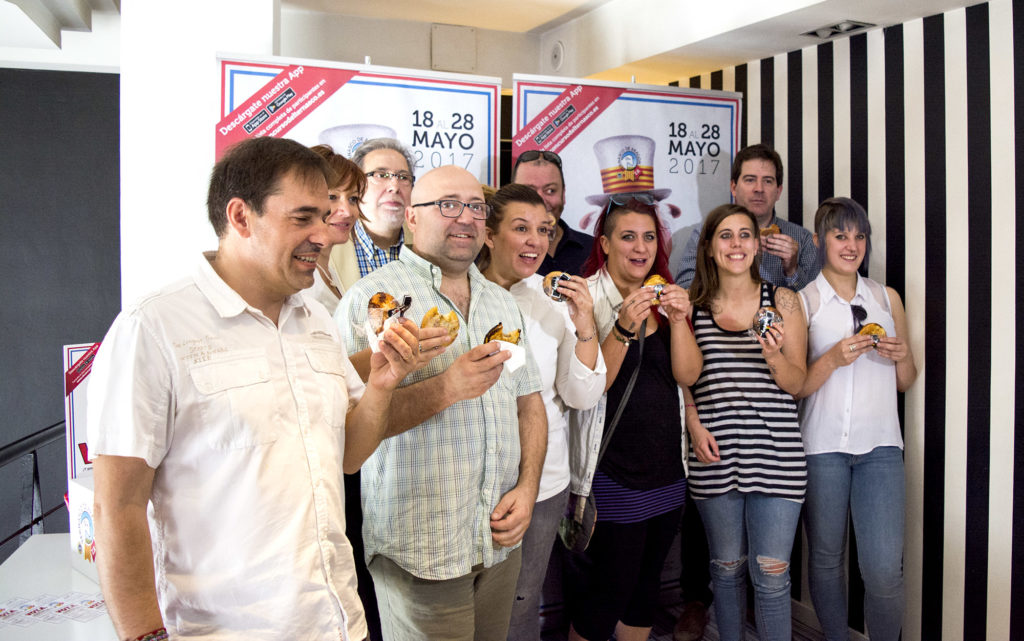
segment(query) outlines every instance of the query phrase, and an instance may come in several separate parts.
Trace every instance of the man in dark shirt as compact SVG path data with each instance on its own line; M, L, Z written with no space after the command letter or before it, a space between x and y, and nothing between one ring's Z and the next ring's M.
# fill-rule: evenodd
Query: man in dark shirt
M565 203L565 186L561 159L556 153L549 151L528 150L522 153L517 159L511 174L512 182L523 184L534 188L544 201L548 211L555 219L554 235L550 242L548 251L538 271L542 275L557 270L579 275L582 266L590 253L594 237L569 227L561 218Z

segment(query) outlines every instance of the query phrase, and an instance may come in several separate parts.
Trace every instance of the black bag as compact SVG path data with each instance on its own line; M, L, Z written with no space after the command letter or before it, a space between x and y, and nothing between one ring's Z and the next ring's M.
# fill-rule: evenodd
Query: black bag
M568 550L575 553L581 553L585 551L592 537L596 522L597 509L592 493L584 496L571 492L565 514L560 521L558 529L558 536ZM642 361L643 348L647 322L645 318L638 333L638 361L625 390L622 399L612 420L602 436L602 441L595 468L599 465L633 389Z

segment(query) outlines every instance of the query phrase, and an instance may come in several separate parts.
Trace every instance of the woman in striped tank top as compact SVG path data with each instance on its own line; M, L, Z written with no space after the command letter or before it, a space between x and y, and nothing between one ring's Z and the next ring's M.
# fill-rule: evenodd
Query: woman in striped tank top
M717 625L722 641L743 639L748 571L755 590L756 618L760 639L789 641L791 637L789 561L806 484L806 467L793 394L800 390L805 377L806 327L797 295L789 289L777 288L760 280L758 260L759 232L755 217L741 205L722 205L708 214L698 242L696 274L689 290L695 337L704 357L703 370L692 391L695 406L687 405L686 421L693 445L689 483L708 535ZM774 306L783 313L784 325L774 324L761 338L750 331L754 315L765 306Z

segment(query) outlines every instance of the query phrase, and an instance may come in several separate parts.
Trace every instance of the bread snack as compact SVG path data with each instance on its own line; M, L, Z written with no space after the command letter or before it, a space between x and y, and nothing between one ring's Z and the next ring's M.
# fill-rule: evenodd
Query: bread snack
M862 327L858 333L860 335L870 335L873 341L873 347L877 347L880 338L886 336L886 331L882 326L876 323L867 323Z
M644 287L648 287L653 289L655 293L655 297L652 302L652 306L660 304L660 297L664 286L668 284L667 280L658 274L654 274L646 279L643 284Z
M763 338L767 334L770 327L783 328L783 317L780 311L776 308L772 306L766 306L759 309L754 318L751 330L754 334Z
M543 280L543 290L545 294L554 300L560 302L566 300L564 296L557 289L559 281L566 281L570 280L569 274L559 271L553 271L545 276Z
M760 236L765 237L773 234L777 234L782 233L778 225L773 223L767 227L760 229Z
M385 320L390 317L398 305L394 297L390 294L383 292L378 292L371 297L368 304L368 320L375 335L380 335L383 330Z
M459 332L460 324L458 317L454 309L443 315L439 313L437 306L434 306L425 314L421 322L421 328L432 327L441 327L447 329L448 333L448 340L445 344L445 346L449 345L454 342Z
M508 333L504 333L502 323L499 322L498 324L489 330L485 336L485 343L496 340L503 341L518 345L520 337L521 330L517 329Z

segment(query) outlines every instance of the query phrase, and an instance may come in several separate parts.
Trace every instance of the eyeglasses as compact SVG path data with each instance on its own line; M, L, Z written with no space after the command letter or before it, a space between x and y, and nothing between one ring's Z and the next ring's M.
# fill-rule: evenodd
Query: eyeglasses
M867 313L864 307L857 305L851 305L851 310L854 321L854 333L858 333L863 326L863 322L867 319Z
M489 205L483 202L477 202L465 203L461 201L450 199L441 199L433 201L415 204L411 207L420 207L437 205L442 216L449 218L458 218L464 210L468 208L474 219L483 220L487 219L491 213L492 209Z
M402 186L411 186L414 182L414 176L406 172L392 172L380 170L376 170L365 173L368 179L376 184L382 184L393 178Z

